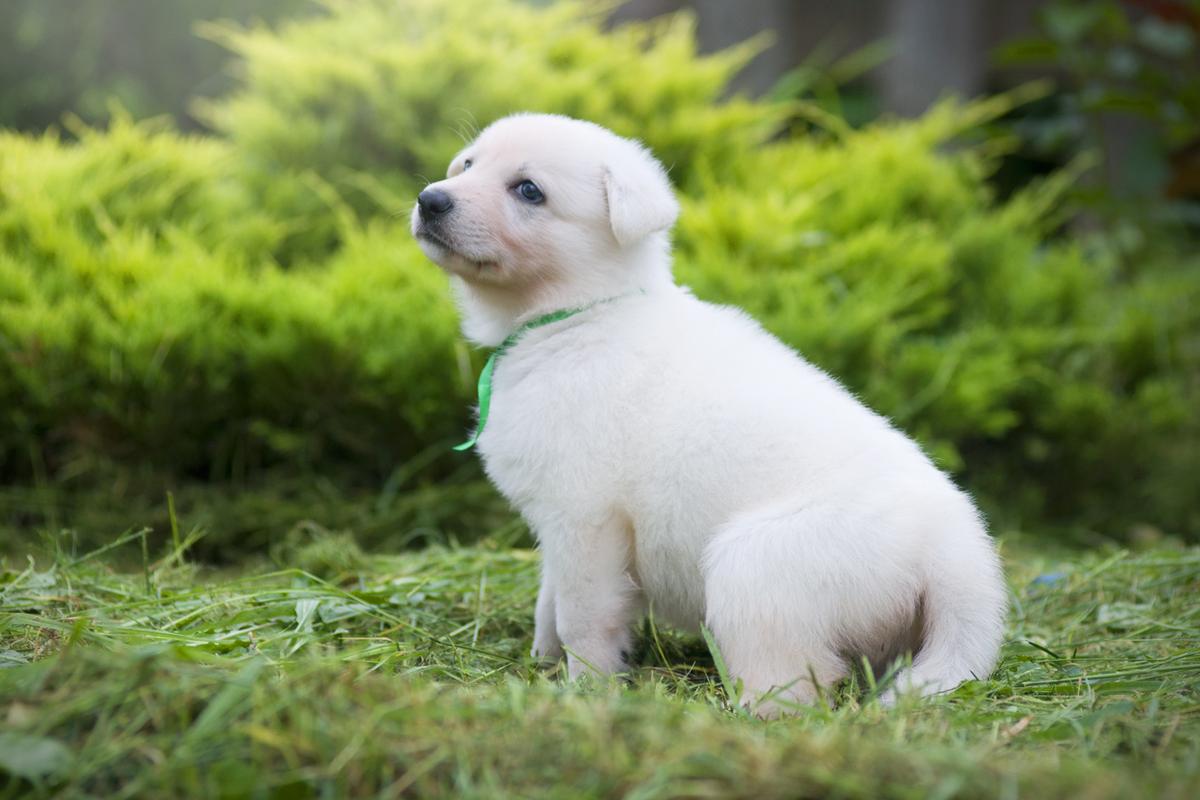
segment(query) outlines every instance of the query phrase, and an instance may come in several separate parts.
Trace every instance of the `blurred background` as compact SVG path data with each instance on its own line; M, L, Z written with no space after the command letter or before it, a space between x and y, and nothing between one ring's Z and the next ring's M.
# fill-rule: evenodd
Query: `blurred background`
M857 0L836 6L811 0L633 0L593 4L610 11L609 24L649 19L684 11L694 15L700 52L714 52L754 39L760 50L732 79L729 88L757 95L818 94L828 100L836 91L839 112L854 124L863 124L886 112L916 117L949 93L966 99L1013 88L1040 77L1055 78L1056 94L1024 112L1025 157L1039 164L1058 164L1083 142L1101 143L1106 158L1102 177L1118 192L1146 194L1167 187L1180 196L1200 188L1200 146L1194 137L1198 59L1195 45L1200 14L1190 0L1114 0L1110 3L1033 0ZM230 51L200 34L202 23L217 20L274 23L321 12L316 0L182 0L168 4L144 0L100 0L81 5L64 0L11 0L1 12L0 69L6 88L0 99L0 124L25 131L61 124L67 112L93 123L107 119L115 102L138 118L168 113L183 130L206 127L194 110L196 98L223 95L235 86Z
M0 10L0 516L0 544L15 552L36 538L78 548L146 526L159 538L191 532L198 552L220 562L251 551L286 558L287 548L325 531L388 548L451 541L526 542L528 534L483 479L474 459L447 450L466 430L480 356L461 343L444 279L409 242L404 215L413 195L479 127L513 110L548 110L589 118L647 142L669 166L685 206L677 237L679 278L705 299L739 304L906 429L982 501L996 528L1066 542L1198 540L1200 375L1200 3L1195 0L859 0L838 4L794 0L581 2L312 0L8 0Z

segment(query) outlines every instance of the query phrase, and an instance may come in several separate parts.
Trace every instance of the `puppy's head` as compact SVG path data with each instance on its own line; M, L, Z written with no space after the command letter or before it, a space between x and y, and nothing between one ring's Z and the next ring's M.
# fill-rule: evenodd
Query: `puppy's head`
M425 254L444 269L470 283L500 286L569 280L583 270L619 269L622 259L654 237L662 238L675 220L679 210L663 168L641 145L593 124L556 115L524 114L504 118L489 126L451 161L446 179L429 185L420 194L412 215L412 230Z

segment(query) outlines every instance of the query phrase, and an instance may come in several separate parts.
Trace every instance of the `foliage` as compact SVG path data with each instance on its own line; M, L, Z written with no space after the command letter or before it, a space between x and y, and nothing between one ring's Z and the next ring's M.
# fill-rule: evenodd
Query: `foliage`
M884 66L892 58L892 45L885 40L878 40L844 54L836 55L844 43L834 39L826 39L816 45L800 64L780 76L770 90L769 95L773 100L786 101L796 110L797 122L811 123L812 119L842 121L855 128L878 118L881 112L879 95L864 79L867 74Z
M1174 0L1167 2L1119 2L1115 0L1055 0L1039 11L1040 35L1013 41L996 53L1001 64L1027 68L1053 69L1063 76L1067 85L1049 112L1023 120L1017 128L1035 153L1060 157L1089 146L1102 152L1110 190L1087 198L1094 211L1122 217L1145 216L1143 205L1148 198L1200 199L1200 1ZM1193 209L1191 223L1200 227L1200 219ZM1156 204L1149 208L1160 215L1164 209Z
M548 111L588 119L646 142L670 168L676 183L687 186L694 165L702 156L714 161L730 160L763 141L782 109L733 97L720 102L729 79L755 51L750 45L704 57L696 56L693 21L684 14L604 31L604 14L587 3L569 0L541 8L517 2L411 0L401 3L368 0L360 3L330 2L327 16L288 23L276 31L211 25L205 32L228 46L244 60L245 83L231 96L205 105L205 118L245 154L255 171L250 179L268 197L280 175L314 173L361 215L388 215L407 208L419 187L440 175L452 157L484 124L513 111Z
M203 518L214 554L258 549L304 520L335 529L394 529L395 541L467 540L500 523L471 458L443 451L468 423L476 363L458 337L445 281L410 240L402 210L425 175L438 171L473 126L522 107L583 115L645 139L669 164L685 205L677 236L679 277L705 299L739 304L918 438L985 501L998 528L1063 522L1124 538L1140 522L1194 537L1200 530L1189 477L1200 471L1196 405L1200 392L1200 313L1197 256L1164 244L1134 270L1108 251L1057 239L1067 172L1002 203L988 191L989 149L953 143L1007 109L1011 99L937 108L922 120L849 129L831 120L828 134L767 137L795 108L721 96L747 50L698 58L686 16L604 30L601 17L582 4L505 7L486 31L473 23L484 3L384 2L331 3L328 14L270 30L209 29L245 59L242 88L206 111L225 136L187 136L118 115L106 131L76 126L76 141L0 133L0 480L22 484L0 498L9 525L81 526L86 537L105 527L70 499L98 497L125 522L161 524L164 492L174 488L191 515L205 498L238 497L251 487L280 503L267 514L236 498ZM373 497L366 514L346 510L347 498ZM399 486L418 499L397 505Z
M197 126L186 107L194 95L218 95L228 89L232 81L224 68L229 58L218 46L193 36L193 27L198 20L229 19L246 21L258 18L273 20L311 10L313 0L87 0L6 0L0 7L0 101L0 126L36 131L61 122L64 109L94 124L107 119L113 98L140 117L169 113L184 126Z
M291 221L256 212L230 170L230 152L223 142L159 133L118 120L108 134L86 132L77 146L7 134L0 136L0 342L0 395L6 440L0 448L0 470L18 474L31 458L56 476L86 473L101 459L217 479L236 478L283 459L301 466L352 458L369 472L385 475L394 467L394 453L414 454L441 438L458 436L470 378L454 369L460 351L445 280L419 261L403 227L381 224L347 230L345 246L318 267L284 272L267 259Z
M0 571L5 613L0 623L0 708L7 722L0 738L0 791L26 796L182 796L663 797L696 796L782 797L1191 797L1200 781L1195 595L1200 551L1104 552L1064 561L1008 554L1015 611L1000 665L990 680L966 684L948 696L882 709L870 688L848 683L832 692L835 708L806 708L793 718L764 723L732 708L701 641L647 625L628 686L571 685L540 674L527 655L538 566L534 553L488 542L475 549L430 549L409 555L329 557L345 544L329 539L288 555L289 567L220 574L200 570L174 547L131 574L106 567L107 555L59 553L55 558ZM320 575L290 565L298 557Z

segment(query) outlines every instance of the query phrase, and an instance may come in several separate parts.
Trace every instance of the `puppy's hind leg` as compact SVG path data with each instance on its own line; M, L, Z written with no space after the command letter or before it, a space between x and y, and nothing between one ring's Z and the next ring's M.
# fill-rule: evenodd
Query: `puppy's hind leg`
M948 691L967 680L987 678L994 667L1003 638L1008 595L998 555L975 510L964 498L960 498L941 521L941 527L932 534L937 545L923 571L923 641L910 668L897 676L895 689L886 694L882 700L891 703L897 692L915 691L925 696Z
M813 553L804 553L806 540L821 534L808 529L802 511L782 516L742 517L719 530L705 550L703 564L705 583L706 621L733 676L743 682L742 702L764 717L775 716L799 705L810 705L819 699L822 692L845 677L849 670L830 626L829 600L821 595L829 590L829 566Z

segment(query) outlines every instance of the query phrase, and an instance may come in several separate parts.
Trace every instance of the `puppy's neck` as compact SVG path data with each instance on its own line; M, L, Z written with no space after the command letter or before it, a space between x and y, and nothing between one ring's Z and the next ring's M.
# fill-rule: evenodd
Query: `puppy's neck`
M570 265L553 278L509 286L484 284L453 278L454 294L463 318L462 332L472 342L488 347L496 347L522 324L541 315L562 309L582 307L605 299L639 291L650 293L674 287L666 235L649 236L646 241L622 253L620 265L610 264L594 265L583 262Z

